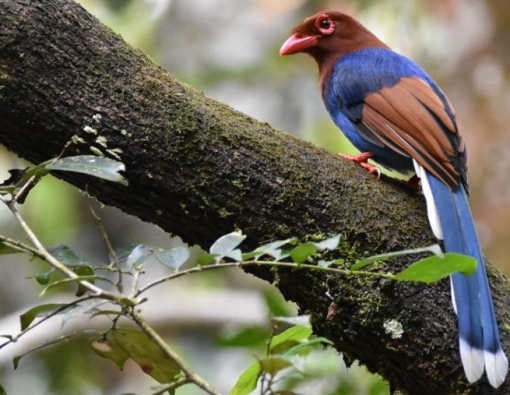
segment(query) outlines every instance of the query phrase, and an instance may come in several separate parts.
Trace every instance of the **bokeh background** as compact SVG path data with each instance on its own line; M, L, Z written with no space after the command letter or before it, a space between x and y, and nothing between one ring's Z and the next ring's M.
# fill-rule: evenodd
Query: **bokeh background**
M455 106L468 145L471 204L485 253L496 267L510 275L510 106L510 3L506 0L330 0L78 0L84 7L135 47L139 48L181 81L260 120L336 152L354 152L329 119L323 107L318 90L316 65L305 55L280 58L277 51L292 28L305 17L324 9L342 10L355 16L393 48L416 61L438 82ZM148 295L150 302L143 309L153 324L199 373L224 392L228 392L241 372L253 362L248 350L220 346L221 340L246 327L269 328L269 314L296 314L295 307L283 302L275 290L265 283L235 269L219 273L203 274L160 286ZM52 394L93 394L148 393L154 382L142 374L137 366L128 362L124 372L119 372L111 362L97 358L87 346L87 335L58 346L38 351L23 358L17 371L12 368L12 357L60 333L62 321L57 318L37 331L0 350L2 383L9 393ZM59 180L47 178L35 188L23 208L23 214L46 246L66 244L82 255L99 262L106 261L108 253L97 222L89 211L92 206L100 216L114 246L143 243L153 248L170 248L183 242L175 235L167 235L156 228L111 208L106 208ZM41 287L30 277L47 269L44 265L19 256L0 256L0 334L15 334L19 331L18 316L37 303L66 300L70 295L54 292L42 301L37 297ZM357 368L347 371L333 350L309 356L306 368L317 377L311 387L299 389L302 394L385 394L389 391L381 380ZM0 179L8 178L7 169L27 166L22 160L0 147ZM25 240L8 211L0 206L0 232ZM107 327L104 322L76 318L62 327L65 334L84 327ZM146 282L168 272L154 261L147 268ZM178 394L195 394L199 391L189 387Z

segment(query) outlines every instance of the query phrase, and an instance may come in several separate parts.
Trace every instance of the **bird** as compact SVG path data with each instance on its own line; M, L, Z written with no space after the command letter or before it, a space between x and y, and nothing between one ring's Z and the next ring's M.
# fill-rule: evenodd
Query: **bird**
M368 162L369 159L386 168L406 174L413 173L419 178L426 202L429 223L436 238L443 241L445 251L473 256L477 262L476 272L469 276L458 272L450 276L453 306L458 318L459 344L460 357L467 380L472 383L480 379L485 372L489 383L497 389L504 382L508 369L508 361L501 345L499 331L480 244L468 200L467 155L466 146L453 106L438 85L423 69L410 59L394 51L354 18L339 11L323 11L307 18L294 28L291 35L281 46L280 55L306 53L316 61L319 71L319 86L325 106L334 123L361 153L356 155L340 154L345 158L358 163L372 173L380 174L378 167Z

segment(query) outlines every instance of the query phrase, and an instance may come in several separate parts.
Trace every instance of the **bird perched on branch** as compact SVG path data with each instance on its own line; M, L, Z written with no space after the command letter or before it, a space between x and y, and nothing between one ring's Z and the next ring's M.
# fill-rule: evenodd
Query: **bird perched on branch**
M470 255L478 261L475 274L468 276L458 273L451 276L453 305L458 317L460 355L468 382L476 382L486 372L489 383L497 388L504 382L508 368L508 362L500 342L499 333L482 254L468 200L467 160L465 143L457 122L454 108L439 87L425 71L409 59L393 51L373 34L353 18L340 12L324 11L305 19L293 32L280 49L280 56L306 52L315 59L319 67L320 87L325 105L334 122L361 153L357 155L340 155L360 164L372 173L379 172L378 168L368 162L369 158L387 168L406 173L414 171L421 181L423 192L426 198L429 222L436 237L443 240L446 251Z

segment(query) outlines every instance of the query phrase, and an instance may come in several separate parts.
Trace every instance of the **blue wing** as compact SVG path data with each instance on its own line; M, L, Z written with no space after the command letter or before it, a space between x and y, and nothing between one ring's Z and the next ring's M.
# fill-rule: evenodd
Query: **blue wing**
M406 173L413 170L412 158L416 160L424 167L453 188L461 182L467 187L466 158L463 139L457 126L453 108L437 85L420 67L410 60L388 49L371 48L354 52L340 59L323 83L323 99L331 117L352 143L362 152L370 152L374 154L373 160L389 168Z

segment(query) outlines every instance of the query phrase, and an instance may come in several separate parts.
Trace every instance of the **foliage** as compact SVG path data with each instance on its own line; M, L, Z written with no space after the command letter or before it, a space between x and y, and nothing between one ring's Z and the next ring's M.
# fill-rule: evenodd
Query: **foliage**
M25 170L12 170L10 179L0 185L0 199L10 210L30 240L30 244L0 235L0 253L7 254L23 252L47 262L50 270L34 274L33 278L41 286L40 297L44 297L48 291L71 286L75 287L76 299L65 303L43 303L28 310L20 316L21 331L16 335L1 335L6 339L0 349L18 340L42 323L58 315L66 322L82 315L93 317L101 315L111 318L111 326L105 331L91 330L84 332L90 336L89 345L98 356L109 359L121 370L128 359L132 359L145 372L160 384L153 394L174 393L176 389L187 384L193 384L211 395L219 392L197 374L154 330L141 314L139 307L145 300L146 292L160 284L194 273L221 270L228 267L245 267L255 265L291 267L302 270L318 270L348 276L368 276L400 281L434 282L455 272L470 274L476 270L476 262L473 258L452 254L443 254L437 245L375 256L347 265L342 257L327 261L321 260L325 252L333 256L341 240L341 235L335 235L319 242L300 241L295 238L274 241L243 253L240 247L246 237L239 230L222 236L201 256L190 262L190 250L185 246L155 250L141 243L110 250L110 261L102 263L89 262L66 246L45 247L24 220L17 208L40 179L51 171L74 171L124 184L128 182L118 173L124 169L122 163L103 157L79 156L51 160ZM264 345L255 357L255 361L241 375L229 395L248 395L259 386L261 394L294 394L293 389L313 379L301 366L312 351L331 344L328 339L314 336L307 320L275 318L271 333L259 328L244 328L240 333L222 340L224 346L249 347ZM370 269L371 264L400 256L421 253L433 253L429 257L420 260L399 274L385 273ZM139 281L144 272L144 264L152 255L169 270L169 274L140 287ZM33 351L60 343L83 332L55 336L13 359L15 368L23 357ZM129 318L138 328L124 328L119 325L119 317ZM131 277L131 287L125 292L127 277Z

